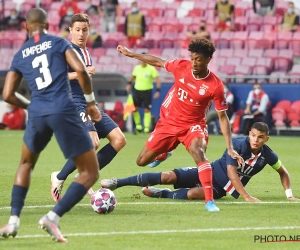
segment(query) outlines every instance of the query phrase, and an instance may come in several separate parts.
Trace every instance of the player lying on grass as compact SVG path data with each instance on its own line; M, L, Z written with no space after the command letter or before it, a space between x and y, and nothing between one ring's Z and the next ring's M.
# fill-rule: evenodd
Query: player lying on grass
M251 177L258 173L268 164L278 172L283 187L288 200L300 200L293 197L291 187L289 174L279 159L276 153L271 150L265 143L269 140L269 128L265 123L257 122L252 126L248 137L242 136L233 139L234 149L242 156L245 161L245 167L239 167L236 159L234 159L227 154L227 149L224 153L223 156L211 164L213 172L214 199L218 199L224 196L228 193L237 199L241 195L246 201L253 202L259 202L260 200L250 195L245 188ZM152 173L146 173L121 179L104 179L100 182L103 187L113 190L125 186L143 186L142 192L149 197L177 199L196 199L205 200L205 194L198 178L197 167L186 167L172 170L168 172ZM172 191L166 188L156 188L151 186L159 184L173 184L176 190Z

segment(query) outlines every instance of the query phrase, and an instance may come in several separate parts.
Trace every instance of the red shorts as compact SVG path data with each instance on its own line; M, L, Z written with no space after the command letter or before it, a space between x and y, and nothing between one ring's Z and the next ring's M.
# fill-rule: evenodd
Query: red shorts
M140 48L144 47L141 45L143 45L141 39L142 37L140 36L138 37L128 37L128 47L131 48Z
M146 146L148 149L154 152L163 153L168 152L173 150L181 143L186 146L186 150L188 150L192 141L196 138L204 138L208 146L208 141L209 137L208 136L207 127L205 123L193 124L186 126L173 126L165 123L161 120L159 120L155 127L155 130L152 132L147 141Z

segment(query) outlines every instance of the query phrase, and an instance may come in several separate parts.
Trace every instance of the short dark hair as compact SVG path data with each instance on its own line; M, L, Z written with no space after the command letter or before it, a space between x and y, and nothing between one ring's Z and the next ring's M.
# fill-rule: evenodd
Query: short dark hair
M258 130L258 131L266 133L266 135L269 135L269 128L267 124L263 122L257 122L253 124L251 128L252 130L253 128Z
M204 54L207 57L212 57L214 52L215 52L215 47L213 43L210 40L206 39L197 39L191 41L188 47L188 50L191 52Z
M85 22L89 25L87 26L90 26L90 20L87 14L79 13L74 15L73 15L71 19L70 26L71 27L73 26L75 22Z

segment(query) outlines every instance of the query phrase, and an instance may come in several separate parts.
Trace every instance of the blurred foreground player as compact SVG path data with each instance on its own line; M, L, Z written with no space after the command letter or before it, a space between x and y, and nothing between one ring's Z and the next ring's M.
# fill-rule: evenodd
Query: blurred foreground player
M6 78L3 91L3 99L7 102L24 109L28 108L29 117L23 140L21 160L16 175L12 191L11 214L8 224L0 229L0 236L6 238L10 236L15 237L20 223L20 216L30 184L31 173L34 168L40 153L46 146L54 133L60 147L66 158L73 159L80 174L79 178L71 184L64 197L50 212L42 217L39 222L41 228L48 232L55 242L68 242L61 233L58 225L59 219L82 199L88 190L98 179L98 163L92 142L84 125L77 114L75 105L71 97L68 75L68 63L78 74L78 78L84 93L87 104L87 112L95 122L101 120L101 115L95 105L95 100L89 76L86 69L69 42L61 38L46 34L49 25L46 12L39 8L33 8L26 14L26 25L30 38L15 55L11 66ZM24 76L31 92L31 102L15 92L20 85Z

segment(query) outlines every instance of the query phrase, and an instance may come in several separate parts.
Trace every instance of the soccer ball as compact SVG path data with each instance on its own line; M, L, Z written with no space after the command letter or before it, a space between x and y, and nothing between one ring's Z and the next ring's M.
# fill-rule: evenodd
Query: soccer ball
M114 194L110 189L102 188L98 190L92 195L91 196L90 202L93 209L96 213L103 214L112 212L115 209L117 202L116 198Z

